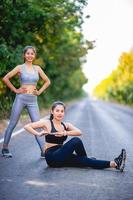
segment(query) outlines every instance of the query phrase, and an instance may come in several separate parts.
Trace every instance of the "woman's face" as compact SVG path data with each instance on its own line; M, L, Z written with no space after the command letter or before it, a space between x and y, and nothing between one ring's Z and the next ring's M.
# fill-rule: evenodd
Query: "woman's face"
M24 57L25 61L29 62L33 62L33 60L34 60L36 55L33 49L32 48L28 48L24 55Z
M51 110L52 115L53 113L53 119L55 119L59 121L60 121L64 118L65 112L64 107L61 105L57 105L52 112Z

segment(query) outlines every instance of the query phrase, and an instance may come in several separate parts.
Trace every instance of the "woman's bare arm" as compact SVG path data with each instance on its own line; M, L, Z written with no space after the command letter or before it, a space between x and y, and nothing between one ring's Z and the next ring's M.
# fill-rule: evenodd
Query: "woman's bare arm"
M59 136L60 137L64 135L64 136L68 135L69 136L78 136L82 135L81 130L76 127L70 123L67 123L65 124L67 129L66 131L62 131L55 133L55 136Z
M39 121L30 123L24 126L24 129L28 131L30 133L37 136L47 135L48 133L44 130L40 132L39 132L34 129L40 128L47 129L47 122L43 120L41 120Z
M66 124L67 128L66 134L70 136L78 136L82 135L81 130L76 127L72 124L70 123L68 123Z
M39 96L43 91L47 90L46 89L50 84L51 83L49 78L47 76L43 71L41 68L42 67L37 66L38 70L40 76L44 82L43 86L39 89L38 94Z
M10 81L10 79L20 72L20 66L16 66L15 68L4 76L2 80L3 80L3 81L13 92L17 93L17 90Z

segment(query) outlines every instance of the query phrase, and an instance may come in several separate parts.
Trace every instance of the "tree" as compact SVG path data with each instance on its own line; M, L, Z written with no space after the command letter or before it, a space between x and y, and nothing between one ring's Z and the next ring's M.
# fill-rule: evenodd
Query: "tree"
M5 0L0 2L0 29L1 33L0 40L0 68L2 69L0 72L0 87L1 113L10 110L11 105L14 95L2 82L2 77L15 66L21 63L23 63L22 52L23 47L27 45L32 45L36 47L38 55L36 61L50 78L52 83L46 94L42 94L39 98L39 100L49 102L54 99L64 99L67 97L71 96L71 91L75 91L75 95L82 93L82 86L87 81L84 75L81 71L81 67L82 63L81 58L85 56L88 50L93 48L93 43L84 40L81 30L81 26L83 22L82 15L83 8L86 4L87 0L73 0L69 1L61 0L39 0L41 1L33 0L17 0L13 1ZM76 75L79 82L77 91L77 87L72 80ZM19 82L17 77L12 80L16 87L19 87ZM6 104L2 102L6 95ZM40 81L39 86L43 83Z
M131 51L128 53L122 53L122 54L119 59L119 63L116 69L111 74L111 75L104 80L95 88L94 93L97 97L99 97L103 99L112 100L118 101L118 102L127 104L132 105L133 105L133 52Z

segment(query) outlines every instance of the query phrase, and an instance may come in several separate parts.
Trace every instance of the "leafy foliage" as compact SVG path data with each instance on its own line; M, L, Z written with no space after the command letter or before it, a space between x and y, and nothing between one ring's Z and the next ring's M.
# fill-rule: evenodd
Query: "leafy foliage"
M37 58L35 63L40 65L51 80L52 83L48 90L39 97L39 102L49 102L58 99L65 99L82 93L82 87L87 81L87 80L81 70L82 63L81 58L85 56L88 50L93 48L93 43L89 41L84 40L81 30L81 26L83 22L82 15L83 8L86 4L87 0L71 0L67 1L63 0L39 0L1 0L0 5L0 33L1 31L0 40L0 78L0 105L1 113L8 111L11 109L13 98L14 100L14 94L3 84L2 79L3 76L17 65L23 63L22 49L27 45L34 45L37 49ZM17 76L11 80L15 87L19 87L19 82ZM42 84L41 80L38 86L39 88Z
M100 98L108 100L113 100L126 104L133 105L133 52L131 51L128 53L124 53L120 56L119 63L119 64L116 70L114 70L110 76L104 80L95 88L94 93L98 98Z

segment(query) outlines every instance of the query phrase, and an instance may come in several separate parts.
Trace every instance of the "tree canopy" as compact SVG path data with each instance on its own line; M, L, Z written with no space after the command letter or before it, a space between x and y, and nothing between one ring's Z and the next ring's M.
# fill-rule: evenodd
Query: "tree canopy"
M88 49L93 48L93 43L85 40L81 31L83 20L82 16L84 7L87 3L87 0L67 0L69 1L61 0L39 0L1 0L0 5L0 54L0 101L0 108L2 113L11 109L14 94L3 84L2 79L3 76L17 65L23 63L22 49L27 45L32 45L36 47L37 51L37 58L35 63L40 65L50 79L52 83L47 92L42 94L39 98L40 101L48 102L59 99L61 100L68 99L75 96L81 95L82 91L82 87L87 81L87 80L82 72L82 64L83 62L81 58L87 54ZM19 87L19 82L17 76L11 82L17 87ZM39 82L39 87L41 86L42 82ZM7 103L5 103L5 97Z
M96 87L94 91L94 95L100 98L107 100L111 100L126 104L131 105L133 105L133 51L129 51L131 52L123 52L119 59L119 63L116 69L112 72L110 76L105 79Z

